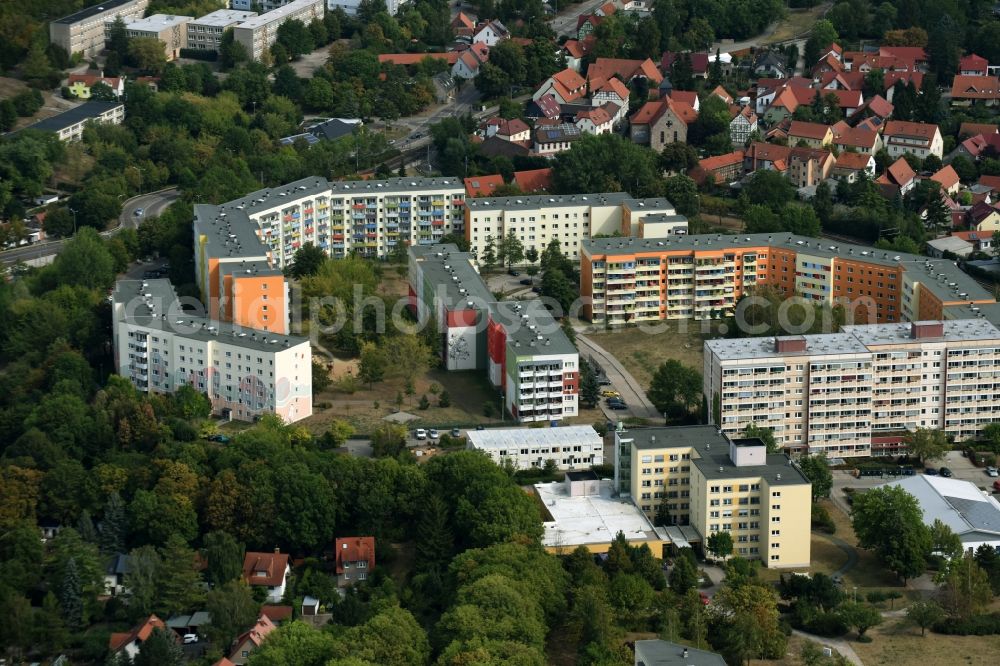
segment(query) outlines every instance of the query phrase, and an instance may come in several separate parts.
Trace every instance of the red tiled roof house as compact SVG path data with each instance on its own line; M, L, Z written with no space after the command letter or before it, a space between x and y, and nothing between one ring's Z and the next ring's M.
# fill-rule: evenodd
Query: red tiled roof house
M347 587L358 581L366 580L369 572L375 567L375 541L374 537L349 537L337 538L335 544L336 571L338 587Z

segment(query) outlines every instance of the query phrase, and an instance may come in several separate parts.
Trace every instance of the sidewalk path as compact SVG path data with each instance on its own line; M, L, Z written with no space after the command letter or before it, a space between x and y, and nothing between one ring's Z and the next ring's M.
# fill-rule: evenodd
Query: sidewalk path
M622 398L628 406L628 412L639 418L658 419L663 417L649 400L640 384L619 362L616 358L583 334L577 331L576 339L579 350L584 355L593 357L601 366L614 387L622 394Z
M828 638L807 633L797 629L792 629L793 634L813 641L822 646L827 646L836 650L855 666L864 666L863 662L848 642L842 639Z

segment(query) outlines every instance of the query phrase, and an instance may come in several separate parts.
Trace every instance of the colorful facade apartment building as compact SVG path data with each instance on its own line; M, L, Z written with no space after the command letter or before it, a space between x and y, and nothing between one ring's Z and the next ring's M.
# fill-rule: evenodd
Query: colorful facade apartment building
M758 559L769 568L807 567L810 563L811 484L784 454L768 454L762 440L730 438L713 426L683 426L618 430L615 434L615 488L620 497L630 498L646 517L653 520L664 504L669 523L663 529L675 546L703 545L712 534L724 531L732 536L735 555L750 559Z
M168 279L146 281L118 280L112 297L114 346L116 371L143 392L172 393L185 384L206 395L211 402L214 413L249 422L261 414L275 413L288 422L294 422L312 415L312 365L310 345L308 339L248 328L185 312Z
M993 296L950 261L841 243L784 233L748 235L688 235L659 238L605 238L584 240L581 244L581 295L584 299L583 316L594 322L616 324L673 319L710 319L732 315L740 298L758 284L773 287L790 296L795 294L829 305L846 304L855 321L888 322L969 317L964 308L995 303Z
M474 256L461 252L454 245L439 244L430 246L411 246L409 250L409 305L421 321L433 319L441 336L441 357L448 370L478 370L487 373L491 384L499 390L498 403L519 422L554 421L578 414L579 374L579 357L576 349L563 332L559 324L539 300L497 302L476 270Z
M541 253L554 237L561 242L564 255L575 259L579 254L581 242L599 234L607 235L620 234L627 236L642 233L648 237L687 232L687 219L676 213L672 204L664 198L636 199L625 193L599 193L595 194L551 195L468 199L465 203L464 220L465 237L469 241L471 250L477 256L482 257L489 239L496 241L514 231L526 249L534 248ZM650 218L655 215L663 216L655 220Z
M825 453L832 457L897 455L905 449L905 433L922 427L942 430L957 441L978 437L985 425L1000 420L1000 386L994 378L1000 375L1000 329L984 318L845 326L839 334L710 340L705 342L704 395L713 408L712 419L726 436L737 437L751 424L771 429L777 443L792 453Z

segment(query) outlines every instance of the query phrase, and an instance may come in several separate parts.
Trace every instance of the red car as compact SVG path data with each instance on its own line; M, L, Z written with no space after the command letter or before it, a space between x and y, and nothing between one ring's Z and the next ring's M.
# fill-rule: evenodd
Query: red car
M993 486L994 492L1000 492L1000 480L998 480L993 482Z
M703 605L708 605L710 602L710 598L703 592L699 592L699 596L701 601Z

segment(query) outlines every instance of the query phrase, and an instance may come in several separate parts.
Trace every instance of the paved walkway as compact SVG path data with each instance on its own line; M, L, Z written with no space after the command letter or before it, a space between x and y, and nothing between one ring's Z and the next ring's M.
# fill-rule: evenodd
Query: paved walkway
M848 572L855 568L859 560L856 547L836 536L820 532L814 532L816 535L829 541L839 548L847 556L847 560L844 565L831 574L831 577L841 577Z
M628 413L639 418L658 419L663 417L649 400L640 384L621 364L616 358L583 334L577 331L576 339L579 350L585 355L592 356L601 366L614 388L620 392L624 401L628 404ZM612 412L616 417L622 412Z
M849 661L857 666L864 666L864 663L848 642L842 639L829 638L815 635L796 629L792 629L793 634L813 641L823 646L827 646L836 650Z

